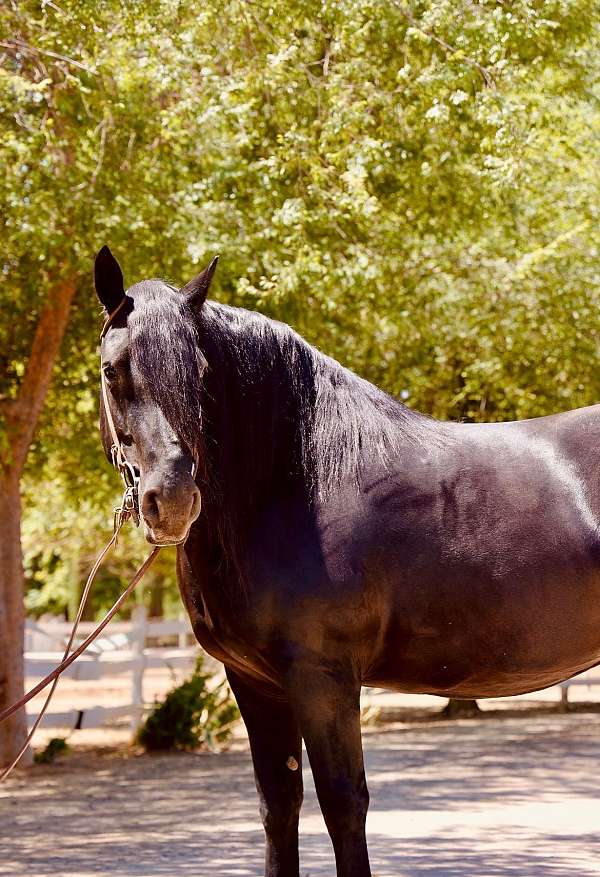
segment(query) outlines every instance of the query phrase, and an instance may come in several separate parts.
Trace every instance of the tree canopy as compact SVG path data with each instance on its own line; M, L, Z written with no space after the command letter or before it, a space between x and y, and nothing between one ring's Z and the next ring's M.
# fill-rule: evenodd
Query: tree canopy
M182 284L215 253L222 254L214 294L230 303L262 311L292 324L314 344L415 407L437 417L495 420L534 416L600 401L597 349L600 338L598 155L600 131L600 11L592 0L449 2L262 0L209 0L200 7L188 0L11 3L0 9L0 90L0 211L3 235L0 342L0 402L17 398L44 302L60 282L74 283L76 295L55 376L27 462L24 538L31 607L60 606L60 583L74 562L71 541L56 534L89 523L78 550L93 551L116 486L96 439L99 311L90 280L94 252L108 242L124 266L127 283L154 275ZM4 453L10 455L10 437L5 430Z

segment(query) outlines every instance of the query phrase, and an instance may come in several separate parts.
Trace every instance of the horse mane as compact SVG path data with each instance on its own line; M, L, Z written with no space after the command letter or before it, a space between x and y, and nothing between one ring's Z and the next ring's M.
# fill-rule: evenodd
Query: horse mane
M375 458L386 464L403 444L420 442L436 422L411 409L312 346L287 325L247 310L210 302L203 307L199 333L201 346L208 363L207 381L211 386L215 407L214 414L224 427L224 419L234 418L239 431L219 429L223 463L234 458L243 460L244 446L240 447L240 427L248 439L249 464L259 479L261 470L277 464L276 453L284 442L283 466L304 478L313 502L324 501L341 482L348 481L359 485L364 465ZM273 473L278 480L283 476L281 471Z
M198 326L199 343L208 364L204 380L203 423L204 457L208 463L207 484L212 507L217 511L212 526L238 581L243 582L246 537L263 503L299 497L313 510L343 484L359 489L365 470L374 463L383 464L397 458L402 445L420 443L437 422L412 410L311 346L290 327L257 313L209 301L202 308Z
M243 578L245 537L263 502L300 494L312 507L324 501L343 483L359 487L365 467L379 460L383 465L394 458L402 445L420 442L436 422L412 410L316 349L288 326L255 312L207 301L196 315L179 292L166 284L147 281L131 290L137 301L129 319L131 354L156 404L160 406L176 433L201 459L206 524L238 581Z

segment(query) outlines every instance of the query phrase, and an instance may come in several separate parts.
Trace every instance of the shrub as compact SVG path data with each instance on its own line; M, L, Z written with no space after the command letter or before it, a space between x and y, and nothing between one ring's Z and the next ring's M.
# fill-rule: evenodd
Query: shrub
M239 712L226 681L210 686L211 674L203 671L203 656L199 656L192 677L168 692L164 700L156 704L137 734L138 742L148 751L175 749L189 750L203 748L213 749L227 741L231 734L232 728L239 718Z
M55 737L57 738L51 738L45 747L40 751L35 753L34 758L34 763L51 763L59 756L65 754L69 751L69 746L65 738Z

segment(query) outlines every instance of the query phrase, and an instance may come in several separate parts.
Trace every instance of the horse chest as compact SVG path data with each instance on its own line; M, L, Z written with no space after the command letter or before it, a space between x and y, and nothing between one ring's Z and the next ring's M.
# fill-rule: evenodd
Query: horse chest
M229 668L266 686L278 685L276 673L264 656L264 649L260 649L260 637L252 625L241 620L235 621L228 599L218 597L219 587L211 587L186 574L186 570L179 567L179 584L196 639L206 652Z

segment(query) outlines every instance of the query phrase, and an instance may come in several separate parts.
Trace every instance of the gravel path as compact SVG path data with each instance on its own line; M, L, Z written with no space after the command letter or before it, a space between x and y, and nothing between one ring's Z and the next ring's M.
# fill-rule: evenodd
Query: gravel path
M374 873L380 877L509 877L551 877L600 874L600 715L575 714L520 718L504 718L400 727L365 735L366 762L371 796L368 835ZM0 791L0 875L44 877L107 875L124 877L261 877L263 848L249 754L245 750L221 754L178 754L158 757L136 756L126 752L79 752L57 764L22 772ZM306 796L301 826L302 877L334 877L333 855L318 808L309 772L305 770Z

